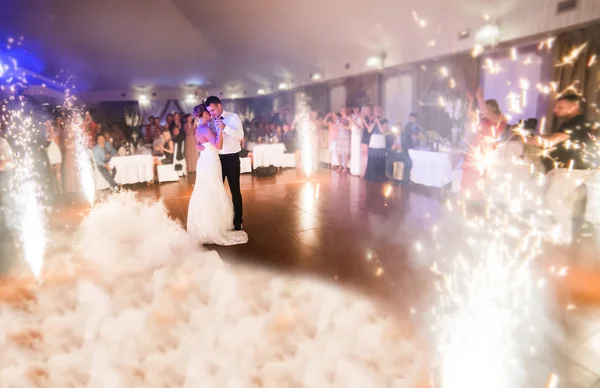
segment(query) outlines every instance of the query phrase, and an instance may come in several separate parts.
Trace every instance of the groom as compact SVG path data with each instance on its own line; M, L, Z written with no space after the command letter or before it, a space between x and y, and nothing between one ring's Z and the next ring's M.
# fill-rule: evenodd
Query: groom
M213 120L214 127L222 130L223 136L223 148L219 151L221 160L223 181L227 178L232 196L234 211L234 230L242 230L242 218L243 214L242 205L242 198L240 190L240 161L241 141L243 140L244 134L242 123L238 115L234 113L224 111L221 100L215 96L210 96L205 100L205 105Z

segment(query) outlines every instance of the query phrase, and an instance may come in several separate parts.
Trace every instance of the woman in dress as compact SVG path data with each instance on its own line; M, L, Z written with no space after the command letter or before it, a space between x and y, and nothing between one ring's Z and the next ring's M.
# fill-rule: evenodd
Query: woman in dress
M337 172L346 172L348 169L348 165L350 153L350 143L351 139L350 126L350 119L347 113L347 108L342 108L339 115L337 116L336 125L337 128L336 145L337 158L339 165Z
M185 115L184 133L185 131L185 156L188 174L196 171L196 165L198 157L198 152L196 148L196 140L195 136L196 132L196 129L193 122L194 117L190 114Z
M53 189L55 194L59 195L63 193L62 176L62 153L59 144L60 143L59 134L55 131L51 121L47 120L45 123L46 137L50 143L47 149L48 160L49 160L51 171L51 177Z
M386 179L385 171L386 167L386 142L384 128L385 119L383 119L383 113L381 107L376 107L374 110L374 118L371 124L368 125L367 130L369 137L369 141L366 170L364 178L369 181L376 182L384 182Z
M328 163L332 165L333 157L336 153L337 124L336 123L338 119L338 113L328 113L325 117L322 124L323 126L327 127L327 136L329 155L329 159Z
M223 135L221 130L217 128L215 134L207 125L210 116L203 104L194 108L201 121L196 133L197 146L200 153L196 169L196 181L189 205L187 221L187 231L203 244L231 245L242 244L248 242L248 235L243 231L233 231L233 204L226 192L223 182L221 163L218 151L223 147Z
M184 143L186 138L186 134L182 128L181 119L179 113L175 113L173 116L173 120L170 125L169 129L171 133L171 137L177 148L175 157L177 161L184 159Z
M96 134L99 133L97 126L91 115L89 111L86 111L84 117L84 127L87 140L87 147L92 148L95 144L96 138Z
M476 94L476 98L480 115L479 120L479 125L475 128L476 132L473 134L473 128L466 128L465 133L471 135L471 139L466 139L469 146L469 150L465 158L463 166L463 175L461 183L461 191L471 200L479 201L483 200L483 195L481 187L478 183L482 178L486 172L480 170L478 163L478 155L484 155L488 149L494 148L498 140L504 137L507 126L507 119L500 110L498 102L493 99L484 100L482 89L478 88ZM469 102L468 111L471 115L474 103L474 99L472 95L467 92L467 98ZM467 123L467 125L472 125L472 123Z
M64 150L63 153L63 191L66 193L71 193L79 191L79 180L77 164L77 142L75 133L72 124L69 123L65 125L63 143Z

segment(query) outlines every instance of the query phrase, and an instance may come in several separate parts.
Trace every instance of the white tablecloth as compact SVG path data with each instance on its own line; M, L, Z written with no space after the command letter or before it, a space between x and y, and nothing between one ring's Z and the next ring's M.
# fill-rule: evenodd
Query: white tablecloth
M281 167L285 165L284 160L285 146L281 142L276 144L258 144L253 147L253 166L255 170L258 167L267 167L271 165L277 167Z
M459 155L452 152L438 152L410 149L409 154L412 160L413 164L411 172L411 181L424 186L440 188L450 184L453 180L453 171Z
M130 184L148 182L154 179L153 159L152 155L132 155L130 156L123 156L113 157L110 162L111 166L116 168L117 172L116 171L115 181L120 184Z

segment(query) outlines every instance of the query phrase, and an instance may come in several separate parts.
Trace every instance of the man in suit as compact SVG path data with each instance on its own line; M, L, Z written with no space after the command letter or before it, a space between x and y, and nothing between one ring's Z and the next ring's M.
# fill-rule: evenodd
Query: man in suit
M242 123L240 117L234 113L224 111L221 100L215 96L206 98L205 105L213 120L215 127L221 129L224 136L222 149L219 151L221 160L223 180L227 179L232 196L234 211L234 230L242 230L243 215L242 198L240 188L240 159L241 143L244 137L244 132Z

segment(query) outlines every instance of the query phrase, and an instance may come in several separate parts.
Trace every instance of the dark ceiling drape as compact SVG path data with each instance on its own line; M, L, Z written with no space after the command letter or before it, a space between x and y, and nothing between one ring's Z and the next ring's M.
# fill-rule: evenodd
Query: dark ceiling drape
M584 112L590 120L595 121L600 120L598 109L600 102L599 84L600 80L600 67L598 63L600 59L600 24L560 34L555 40L553 48L553 64L552 79L556 84L557 95L551 96L546 119L546 128L554 131L558 125L553 113L556 97L562 93L572 91L582 96L584 100ZM572 53L575 48L583 47L578 56L568 64L564 64L564 59Z
M419 119L421 124L425 130L436 130L442 137L451 138L452 122L443 108L438 103L440 96L447 100L460 97L464 99L467 90L474 94L479 82L480 70L479 61L468 54L461 54L443 61L433 61L424 64L413 71L414 86L413 95L414 106L418 107ZM447 69L447 76L442 72L442 68Z

